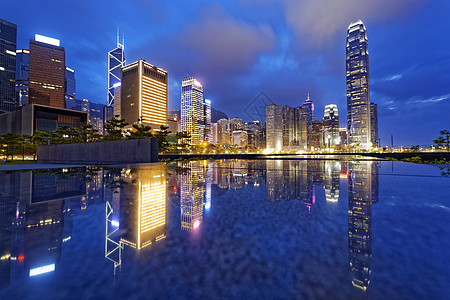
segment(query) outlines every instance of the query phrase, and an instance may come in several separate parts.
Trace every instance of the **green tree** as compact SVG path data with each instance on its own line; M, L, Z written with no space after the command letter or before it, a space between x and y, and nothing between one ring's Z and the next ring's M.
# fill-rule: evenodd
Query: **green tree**
M34 159L36 159L37 146L40 146L44 144L49 140L50 136L47 132L36 130L33 135L31 139L32 145L33 145L33 149L32 151Z
M25 154L27 154L31 153L32 138L32 136L30 135L19 135L17 139L18 143L18 153L21 153L22 155L22 160L24 160Z
M98 141L101 137L101 136L96 129L94 129L92 125L87 123L85 123L79 128L74 129L78 132L78 137L81 143L93 142Z
M151 132L151 127L143 124L133 124L133 129L128 137L128 139L139 139L152 138L153 136L153 134Z
M115 117L107 121L104 127L105 130L107 134L103 138L103 140L107 141L111 141L120 140L124 138L124 130L125 126L130 125L123 119L118 119L115 115Z
M450 150L449 145L450 147L450 131L448 130L442 130L441 132L440 130L440 135L437 139L433 141L439 148L442 147L446 150L448 151Z
M409 149L412 151L419 151L420 147L419 145L414 145L416 146L413 146Z
M51 138L52 145L53 144L67 144L80 142L80 138L79 133L77 130L70 126L64 125L59 125L56 131L52 133Z
M2 151L6 158L10 155L11 155L11 160L13 160L13 155L17 153L19 144L19 136L15 134L9 133L7 133L1 136L1 143Z
M166 130L170 127L162 125L160 126L160 130L155 133L155 137L158 141L158 146L159 152L163 152L168 150L169 146L169 142L168 142L167 138L170 132L170 131Z

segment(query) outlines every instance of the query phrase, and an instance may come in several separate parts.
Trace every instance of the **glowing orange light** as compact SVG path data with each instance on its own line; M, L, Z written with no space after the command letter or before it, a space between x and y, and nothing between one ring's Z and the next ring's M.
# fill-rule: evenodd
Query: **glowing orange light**
M177 121L177 117L175 117L172 119L176 122Z
M18 260L20 261L24 260L24 256L23 255L19 255L21 256L18 256Z
M174 184L173 189L174 193L175 192L177 191L177 186L178 185Z

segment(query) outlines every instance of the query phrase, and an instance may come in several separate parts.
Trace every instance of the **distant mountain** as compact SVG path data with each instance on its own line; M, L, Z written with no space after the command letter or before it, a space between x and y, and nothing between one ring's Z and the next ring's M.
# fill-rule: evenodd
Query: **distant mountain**
M211 121L212 123L216 123L218 120L223 118L228 119L228 117L224 112L216 110L215 109L211 107Z

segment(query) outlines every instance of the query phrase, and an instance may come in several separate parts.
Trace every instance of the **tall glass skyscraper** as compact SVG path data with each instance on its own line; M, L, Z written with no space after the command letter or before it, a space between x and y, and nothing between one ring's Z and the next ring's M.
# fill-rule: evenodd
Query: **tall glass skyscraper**
M325 106L324 117L323 121L324 131L324 143L325 147L334 146L340 144L339 129L339 122L338 109L336 104L330 104Z
M211 101L207 99L204 100L205 121L205 141L209 144L213 143L212 142L211 125Z
M205 114L203 94L203 88L200 82L193 77L187 77L182 80L181 101L181 131L190 134L191 138L187 142L192 145L197 145L203 143L205 138Z
M0 114L6 112L11 112L15 110L16 102L15 82L16 72L16 49L17 27L16 25L1 19L0 20Z
M117 47L109 52L108 53L108 89L107 102L107 106L114 106L114 89L121 81L121 68L125 66L126 62L125 63L124 46L124 39L120 44L119 33L118 31L117 36Z
M378 123L377 108L377 104L376 104L372 102L371 101L370 105L371 129L371 133L372 145L375 147L380 147L378 137Z
M369 75L369 62L368 43L366 29L362 21L360 20L350 24L347 32L346 55L346 78L347 100L347 118L348 140L348 145L355 145L359 144L360 147L367 149L371 147L372 143L371 136L370 113L370 98Z
M16 84L15 82L16 89L16 100L18 105L22 106L28 104L29 83L28 78L29 80L29 50L24 49L20 49L16 51Z
M283 127L282 108L275 104L271 104L266 107L266 148L270 150L274 150L279 151L282 149L283 143Z

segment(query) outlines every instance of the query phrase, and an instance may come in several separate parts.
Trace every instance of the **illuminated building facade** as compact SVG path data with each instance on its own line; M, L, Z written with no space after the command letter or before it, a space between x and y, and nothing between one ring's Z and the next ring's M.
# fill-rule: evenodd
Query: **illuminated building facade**
M310 97L309 92L307 95L307 99L305 100L304 105L307 105L309 108L309 123L311 124L314 119L315 119L314 114L314 104Z
M187 77L182 80L181 95L181 131L190 134L190 138L185 141L191 145L197 145L203 143L205 139L205 114L203 94L203 88L200 82L193 77Z
M205 113L204 111L205 117L205 141L209 144L213 143L212 142L211 122L211 101L207 99L205 99L204 103L204 107Z
M29 45L29 104L38 104L60 108L65 108L65 49L60 46L60 41L52 38L36 35L34 40L30 40Z
M311 129L311 139L310 144L311 148L318 149L322 147L323 146L324 130L324 122L320 120L316 120L312 122Z
M266 107L266 149L278 151L282 150L283 142L283 127L282 108L275 104L271 104Z
M11 112L15 110L16 102L15 82L16 74L16 51L17 29L17 25L13 24L2 19L0 19L0 114L6 112Z
M131 125L136 124L143 124L151 126L152 129L159 130L161 126L166 126L167 122L167 97L168 93L167 86L168 74L167 72L148 63L143 60L140 60L122 68L121 87L121 117Z
M29 76L28 71L29 73L29 50L21 49L16 51L16 98L17 103L19 106L28 105L29 81L28 83Z
M128 184L120 189L120 219L119 223L120 229L124 232L120 239L120 242L137 249L143 248L166 237L167 210L166 199L166 173L164 164L159 164L147 169L140 169L133 173L129 172L125 173L125 180ZM133 180L136 184L132 184Z
M370 104L370 109L371 129L371 133L372 145L375 147L379 147L378 132L378 123L377 108L377 104L376 104L372 102Z
M300 117L300 129L301 127L300 136L300 144L305 150L309 147L311 135L311 116L310 105L305 104L301 106Z
M120 44L119 33L118 31L117 36L117 47L109 52L108 53L108 89L107 102L107 106L114 106L116 97L114 97L115 89L116 85L121 82L121 68L125 66L126 62L124 52L124 39Z
M347 128L339 128L339 132L340 144L342 145L346 145L347 143Z
M121 119L121 83L116 83L114 86L114 116L118 118L119 119Z
M218 127L218 143L224 145L228 144L229 146L232 142L232 138L231 133L232 133L231 126L231 121L228 119L220 119L217 121Z
M348 140L348 145L358 145L363 148L367 149L371 147L371 143L370 104L369 64L369 58L367 34L366 29L362 21L358 21L350 24L347 32L346 55L346 78L347 100L347 118Z
M323 121L324 133L324 146L327 147L335 146L340 144L339 131L339 121L338 110L337 105L333 104L325 105L324 117Z
M282 112L283 134L283 147L289 146L294 144L295 136L295 110L294 108L287 105L286 105L282 107Z
M68 108L67 104L69 100L74 100L76 96L76 86L75 71L69 67L65 67L65 107Z

